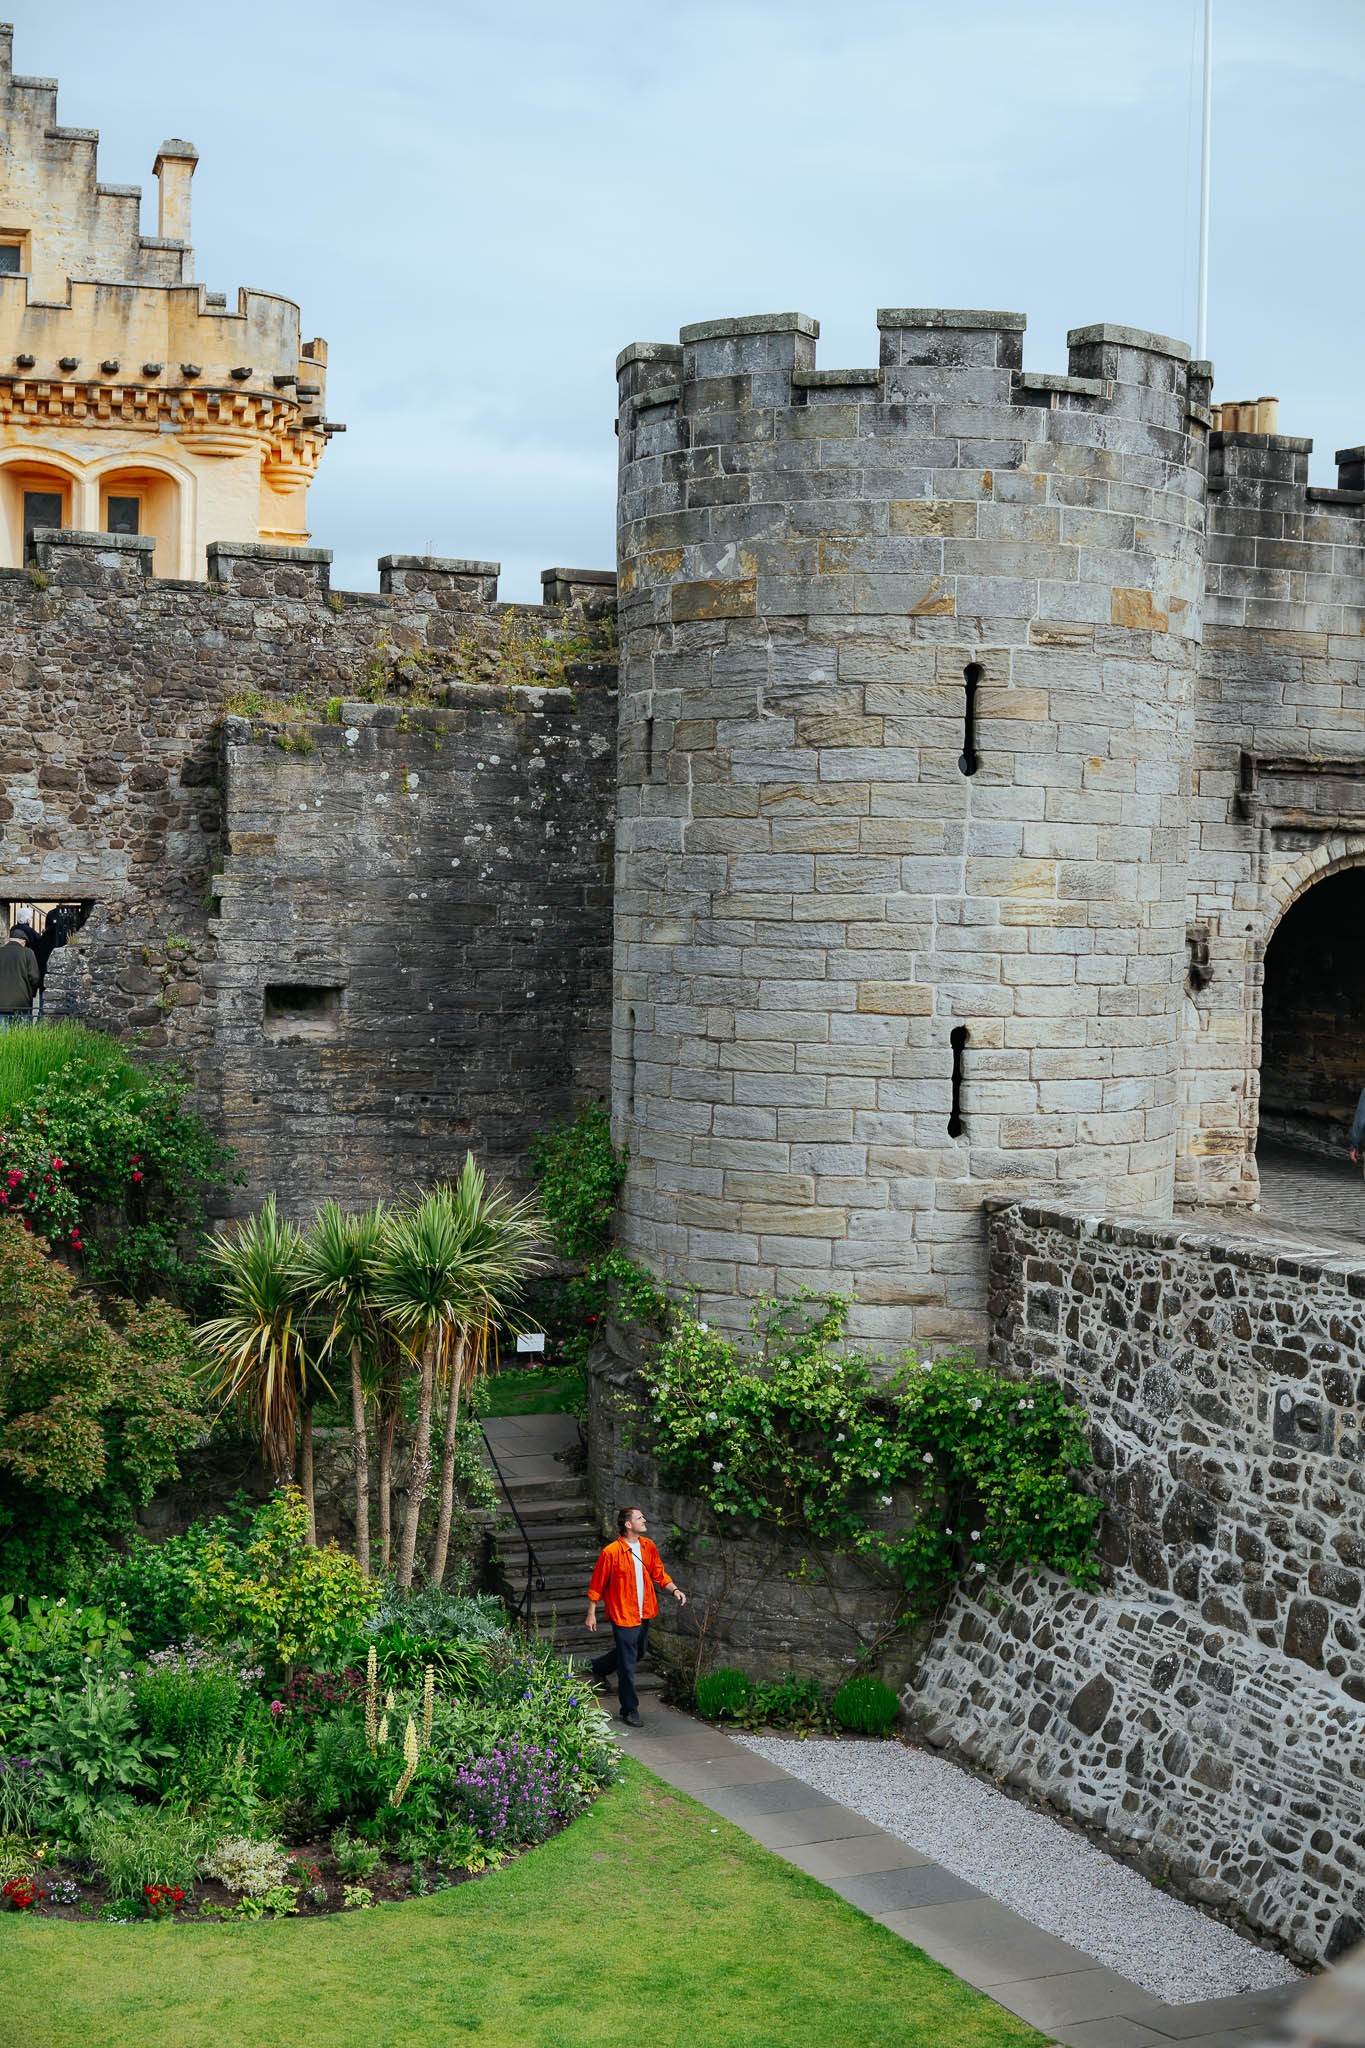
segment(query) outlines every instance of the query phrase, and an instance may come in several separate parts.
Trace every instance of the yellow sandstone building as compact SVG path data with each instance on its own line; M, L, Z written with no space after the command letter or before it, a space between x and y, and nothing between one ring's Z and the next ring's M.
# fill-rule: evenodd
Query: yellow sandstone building
M164 141L153 166L159 190L156 234L142 233L140 187L98 181L98 131L57 125L55 80L13 75L11 27L0 24L0 566L23 566L31 533L49 526L148 536L155 542L150 571L159 577L203 578L208 541L307 543L306 494L332 426L324 417L326 346L320 338L301 343L299 308L286 298L242 288L234 306L192 281L191 186L198 152L183 139Z

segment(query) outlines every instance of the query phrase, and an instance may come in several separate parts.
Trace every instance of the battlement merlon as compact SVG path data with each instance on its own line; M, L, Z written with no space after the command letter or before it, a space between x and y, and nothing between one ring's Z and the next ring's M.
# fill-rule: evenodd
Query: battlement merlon
M1213 366L1192 359L1188 344L1144 330L1104 322L1071 330L1067 375L1027 372L1023 363L1024 314L980 309L884 308L877 313L881 357L877 370L822 371L815 367L819 322L805 314L788 312L702 322L681 329L679 344L636 343L621 352L616 364L622 406L630 409L621 431L677 400L685 415L750 411L849 398L869 405L1043 406L1051 410L1112 412L1184 436L1191 425L1207 431Z

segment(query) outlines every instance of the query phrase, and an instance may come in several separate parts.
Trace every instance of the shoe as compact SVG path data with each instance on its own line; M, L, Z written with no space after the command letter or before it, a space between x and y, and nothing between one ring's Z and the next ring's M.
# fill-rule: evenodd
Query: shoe
M643 1725L639 1712L633 1711L627 1712L623 1711L617 1717L628 1726L637 1728Z

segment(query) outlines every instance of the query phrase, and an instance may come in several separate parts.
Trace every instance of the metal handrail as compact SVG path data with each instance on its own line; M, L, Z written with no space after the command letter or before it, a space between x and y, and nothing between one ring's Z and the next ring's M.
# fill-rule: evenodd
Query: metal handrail
M481 1423L481 1434L493 1466L526 1549L527 1557L527 1579L523 1594L511 1611L512 1620L524 1619L528 1626L530 1621L532 1589L544 1592L546 1583L543 1570L486 1430Z

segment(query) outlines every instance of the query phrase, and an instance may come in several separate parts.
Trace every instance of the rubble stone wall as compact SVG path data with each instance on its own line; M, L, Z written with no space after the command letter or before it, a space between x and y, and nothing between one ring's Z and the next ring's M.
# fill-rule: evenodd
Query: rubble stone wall
M156 582L135 543L75 533L43 541L33 572L0 572L0 898L89 903L87 924L49 967L49 1014L73 1014L192 1064L203 1103L243 1154L248 1206L274 1186L295 1213L332 1191L346 1198L400 1192L447 1170L470 1144L495 1171L516 1171L529 1133L607 1085L616 690L608 634L599 659L582 611L610 594L604 579L554 570L546 609L498 605L495 564L386 557L380 594L332 593L326 553L243 544L210 550L208 583ZM573 662L552 653L557 640L584 655Z
M1104 1501L1102 1588L1084 1592L1047 1576L956 1598L916 1676L911 1708L926 1734L1102 1830L1209 1902L1236 1906L1253 1923L1312 1957L1336 1956L1365 1932L1365 1476L1365 1262L1331 1261L1174 1228L1019 1206L991 1217L992 1360L1005 1372L1056 1375L1091 1416L1096 1485Z

